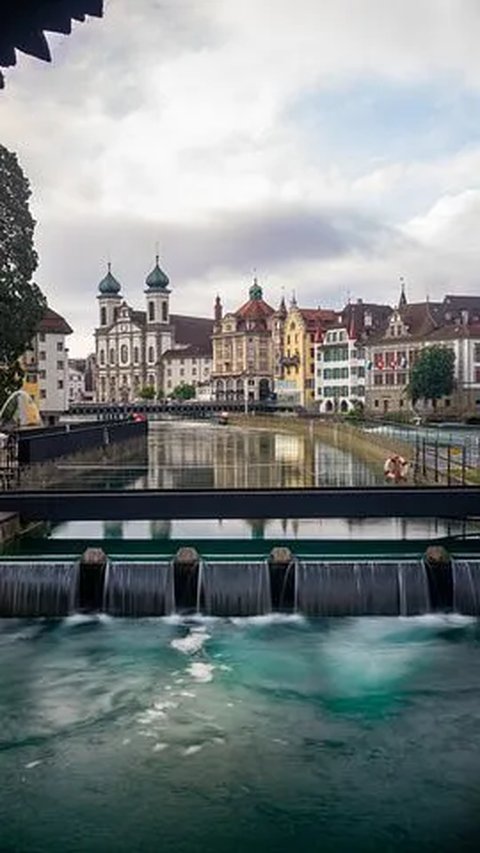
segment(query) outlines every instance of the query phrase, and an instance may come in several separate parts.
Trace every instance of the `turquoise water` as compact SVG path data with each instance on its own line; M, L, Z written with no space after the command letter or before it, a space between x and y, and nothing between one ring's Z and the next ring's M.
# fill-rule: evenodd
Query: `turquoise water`
M75 616L62 621L0 621L0 851L71 851L173 851L177 853L243 851L435 851L477 850L480 819L480 633L477 621L451 616L393 619L327 620L315 623L296 618L189 622L177 620L115 620Z

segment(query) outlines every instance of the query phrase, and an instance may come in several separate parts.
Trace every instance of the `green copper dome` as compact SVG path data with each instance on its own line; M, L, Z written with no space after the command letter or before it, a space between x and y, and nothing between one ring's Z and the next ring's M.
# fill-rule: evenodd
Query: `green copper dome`
M159 266L159 257L157 254L155 262L155 266L146 279L146 284L148 288L153 289L166 289L169 284L169 279L168 277Z
M115 296L119 294L121 289L121 285L117 280L111 273L111 266L108 262L108 269L107 274L101 281L98 286L99 293L104 296Z
M253 281L253 285L249 288L249 296L250 300L261 300L263 297L263 293L262 288L258 284L256 276Z

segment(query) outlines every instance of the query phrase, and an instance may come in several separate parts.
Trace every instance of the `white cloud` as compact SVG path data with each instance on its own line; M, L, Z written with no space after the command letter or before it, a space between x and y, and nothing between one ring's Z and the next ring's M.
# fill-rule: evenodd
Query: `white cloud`
M71 349L81 351L96 320L95 283L109 253L141 299L142 278L157 238L179 278L175 293L187 294L190 310L209 311L212 295L222 291L232 306L245 295L237 290L261 254L252 233L249 246L231 230L251 217L267 246L260 270L275 291L296 289L299 299L309 304L343 299L349 291L365 298L394 299L400 273L410 278L414 295L438 291L455 277L459 289L475 287L479 259L476 245L480 160L480 143L474 136L448 155L394 160L387 149L381 162L358 159L355 126L347 129L344 151L319 155L324 129L320 116L315 131L297 120L291 105L342 84L378 81L439 82L462 91L480 89L480 55L477 48L480 8L476 0L302 0L184 0L108 0L105 17L76 26L71 37L53 36L53 66L25 57L7 75L7 87L2 97L2 143L17 151L32 184L41 262L38 279L57 309L68 315L79 334ZM340 221L349 250L341 249L336 256L312 255L311 240L301 246L296 233L311 213L328 216L333 228ZM275 251L262 224L276 233L271 211L297 211ZM357 244L364 220L376 220L380 240L373 248ZM188 245L194 234L209 233L229 242L216 252L210 239ZM181 253L195 260L197 269L183 267Z

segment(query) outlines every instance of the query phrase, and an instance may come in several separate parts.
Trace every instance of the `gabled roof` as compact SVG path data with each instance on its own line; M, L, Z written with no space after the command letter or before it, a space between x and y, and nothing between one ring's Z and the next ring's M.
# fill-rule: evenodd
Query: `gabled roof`
M73 330L63 317L50 308L47 308L43 317L40 321L37 327L37 332L47 333L62 334L68 335L72 333Z
M338 318L338 313L332 309L324 309L296 308L297 312L301 315L307 329L307 330L311 331L336 323Z

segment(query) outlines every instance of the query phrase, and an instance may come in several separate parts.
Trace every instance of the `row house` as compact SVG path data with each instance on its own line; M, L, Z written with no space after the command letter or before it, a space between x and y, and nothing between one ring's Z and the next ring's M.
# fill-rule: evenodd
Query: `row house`
M454 376L454 388L451 396L430 404L439 409L460 412L474 411L480 409L480 298L448 295L442 302L432 302L408 303L403 289L398 306L393 310L384 329L370 340L368 346L368 363L366 393L366 408L370 413L382 415L392 412L412 411L412 405L408 392L411 370L421 351L426 347L434 345L446 346L452 349L455 355Z
M53 425L68 408L68 350L66 340L73 330L63 317L48 307L39 323L34 337L21 362L25 371L23 388L32 398L36 404L45 423Z
M219 400L255 401L270 398L273 392L275 372L279 363L279 332L281 308L278 312L264 300L262 289L256 278L249 290L249 299L236 311L223 314L222 304L218 295L215 302L212 342L213 352L212 387L214 399Z
M326 329L334 326L338 319L337 313L329 309L323 309L299 308L294 298L284 321L283 338L283 357L282 362L283 376L276 381L277 398L308 408L312 408L315 398L315 344L323 335Z
M389 306L367 303L360 299L355 303L349 303L336 318L336 324L319 335L315 348L315 400L321 413L346 413L357 408L364 408L366 393L366 374L367 368L366 345L370 337L383 327L392 310Z
M163 354L164 376L164 391L167 398L180 385L184 384L192 386L196 389L202 389L209 384L212 367L212 358L210 342L207 347L193 346L169 350ZM196 393L196 397L200 396Z

